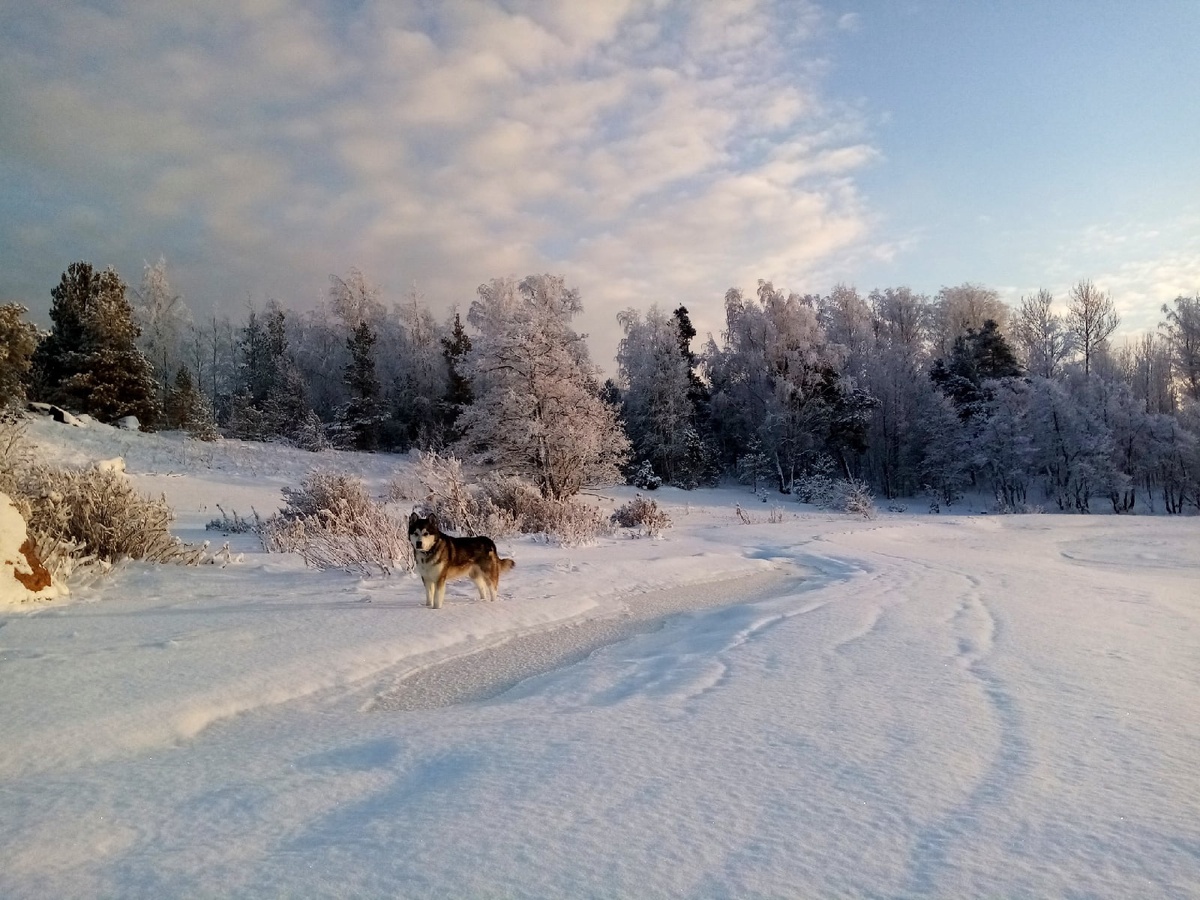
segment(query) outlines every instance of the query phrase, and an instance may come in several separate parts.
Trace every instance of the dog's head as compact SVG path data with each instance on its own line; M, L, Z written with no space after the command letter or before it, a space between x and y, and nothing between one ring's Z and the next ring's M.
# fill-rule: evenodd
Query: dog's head
M436 542L440 533L434 516L422 517L413 512L410 516L408 526L408 537L415 550L425 552L429 551Z

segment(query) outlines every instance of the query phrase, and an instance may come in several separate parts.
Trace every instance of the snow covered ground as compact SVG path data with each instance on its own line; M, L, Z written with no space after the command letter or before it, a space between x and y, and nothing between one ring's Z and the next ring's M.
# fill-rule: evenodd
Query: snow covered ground
M411 577L371 580L304 569L295 557L262 554L251 536L230 537L241 563L194 569L134 565L58 604L0 616L0 897L1200 897L1200 518L882 514L871 522L785 504L785 522L767 524L767 507L732 489L656 494L676 523L662 540L617 538L570 550L524 538L500 543L518 561L493 605L476 600L469 581L452 584L443 611L424 610L419 582ZM169 497L185 540L200 540L218 505L268 513L313 463L360 472L378 489L396 472L395 458L309 453L231 442L205 447L176 438L34 423L46 454L74 462L123 455L139 488ZM733 508L739 501L758 523L742 525ZM632 496L616 488L606 505Z

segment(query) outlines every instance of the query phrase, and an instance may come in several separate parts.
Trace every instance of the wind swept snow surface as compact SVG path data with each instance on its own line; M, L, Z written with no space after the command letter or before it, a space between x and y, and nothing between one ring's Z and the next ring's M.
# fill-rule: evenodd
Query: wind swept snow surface
M970 896L1197 897L1200 887L1200 519L884 515L870 523L789 506L783 524L740 525L732 509L743 491L658 492L676 524L662 541L615 539L572 550L524 539L500 543L517 561L495 604L476 601L469 581L452 585L443 611L425 610L416 578L370 580L306 570L291 556L265 556L246 538L231 538L245 561L222 569L128 566L72 599L0 620L0 897L966 897ZM125 447L131 477L145 489L169 493L184 539L198 539L213 502L266 511L267 486L232 462L214 469L155 443L164 465ZM363 475L379 481L386 457L360 457ZM281 458L270 478L298 477L300 463ZM114 456L92 428L95 456Z

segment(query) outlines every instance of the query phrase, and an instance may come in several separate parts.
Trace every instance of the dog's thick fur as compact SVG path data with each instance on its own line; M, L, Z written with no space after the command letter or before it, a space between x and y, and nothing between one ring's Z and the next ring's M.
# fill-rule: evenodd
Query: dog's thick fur
M410 516L408 526L408 537L414 549L416 568L422 579L426 594L425 606L437 609L442 607L447 580L468 576L479 590L480 599L494 600L497 594L500 574L516 565L513 559L499 557L496 546L492 539L484 536L470 537L455 537L441 532L434 516L422 517L413 512Z

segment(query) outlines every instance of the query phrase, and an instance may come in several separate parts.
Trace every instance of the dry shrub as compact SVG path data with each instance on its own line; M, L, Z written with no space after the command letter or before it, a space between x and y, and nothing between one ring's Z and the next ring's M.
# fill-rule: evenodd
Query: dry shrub
M613 534L612 524L599 508L565 499L552 500L545 499L538 518L532 524L528 522L523 530L529 533L543 533L565 546L575 546L590 543L601 537Z
M481 502L503 514L510 516L515 525L515 530L528 534L542 534L564 545L573 546L587 543L612 533L612 527L598 508L568 499L545 498L535 486L518 477L486 477L479 485Z
M318 515L324 510L330 510L343 505L351 517L364 514L375 503L359 477L345 473L314 471L309 473L298 488L284 487L282 491L286 504L280 515L288 519L306 518Z
M114 464L87 469L59 468L37 460L20 421L7 420L0 422L0 490L9 495L27 524L28 534L55 581L77 587L103 573L125 558L160 563L197 564L205 559L206 545L185 545L168 530L174 515L163 497L156 499L139 494Z
M612 516L612 522L621 527L642 529L648 536L657 537L672 524L669 515L658 507L656 501L648 500L638 493L635 498L617 509Z
M27 439L23 422L4 416L0 416L0 492L7 493L17 504L24 517L28 509L20 509L19 497L23 494L20 488L20 475L33 465L33 451Z
M261 533L263 522L257 511L252 508L252 518L246 518L239 515L235 509L228 513L220 504L215 504L217 509L221 512L221 517L210 520L205 526L206 530L219 531L225 534Z
M287 504L281 512L261 523L260 536L267 552L297 552L308 566L318 569L339 569L364 575L389 574L397 570L412 570L414 563L405 525L389 515L381 504L371 497L360 479L349 474L313 472L296 488L285 488L283 492Z
M27 523L31 533L74 545L85 553L106 561L115 562L125 558L163 563L195 564L201 561L204 548L184 545L170 531L173 513L163 497L151 498L138 493L123 474L110 470L67 470L36 464L26 471L25 487L29 508Z
M504 537L518 533L541 534L564 545L579 545L611 533L611 526L598 508L566 499L550 499L545 497L529 482L513 476L489 476L474 484L468 484L460 460L430 452L421 455L417 473L426 490L423 502L419 504L425 512L435 514L447 530L494 537ZM398 480L389 493L395 497L403 487Z

